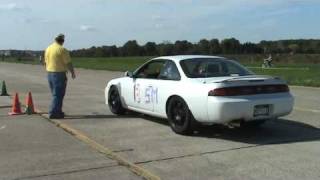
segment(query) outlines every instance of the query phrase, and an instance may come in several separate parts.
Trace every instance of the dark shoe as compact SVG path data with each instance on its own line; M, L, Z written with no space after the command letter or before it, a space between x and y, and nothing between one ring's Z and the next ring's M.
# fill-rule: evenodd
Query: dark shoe
M64 118L64 114L50 114L49 117L49 119L63 119Z
M62 120L65 116L65 113L63 112L62 111L59 115L61 118Z
M65 113L63 112L62 111L59 115L63 117L65 117Z

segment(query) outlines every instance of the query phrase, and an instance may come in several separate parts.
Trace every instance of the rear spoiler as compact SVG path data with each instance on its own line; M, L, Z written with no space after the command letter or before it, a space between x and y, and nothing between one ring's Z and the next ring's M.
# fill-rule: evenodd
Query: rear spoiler
M254 78L251 80L248 81L256 82L260 81L264 81L264 79L277 79L281 80L280 79L279 77L275 77L267 75L249 75L247 76L240 76L225 80L217 82L216 83L228 82L235 81L239 79L245 79ZM265 78L263 79L253 79L255 78Z

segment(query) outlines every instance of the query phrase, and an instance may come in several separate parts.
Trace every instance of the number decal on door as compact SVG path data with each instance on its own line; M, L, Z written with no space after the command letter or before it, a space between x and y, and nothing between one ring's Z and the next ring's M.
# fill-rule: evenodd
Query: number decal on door
M158 91L157 87L154 87L150 85L145 89L144 96L144 101L146 104L153 103L158 103ZM138 83L134 85L134 100L135 102L140 103L141 101L141 92L140 83L139 85Z
M145 89L145 102L146 104L151 103L158 103L158 90L157 88L150 85Z
M134 101L140 103L141 102L140 89L140 84L135 84L134 87Z

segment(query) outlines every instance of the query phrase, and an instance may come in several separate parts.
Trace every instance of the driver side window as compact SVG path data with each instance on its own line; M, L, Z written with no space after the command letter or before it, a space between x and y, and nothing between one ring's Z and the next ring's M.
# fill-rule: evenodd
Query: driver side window
M167 80L180 80L181 78L180 74L177 68L177 67L173 61L169 60L167 60L159 76L160 79Z
M153 61L149 63L140 68L136 74L136 77L139 78L153 79L157 79L160 73L162 68L163 68L165 62L163 61Z

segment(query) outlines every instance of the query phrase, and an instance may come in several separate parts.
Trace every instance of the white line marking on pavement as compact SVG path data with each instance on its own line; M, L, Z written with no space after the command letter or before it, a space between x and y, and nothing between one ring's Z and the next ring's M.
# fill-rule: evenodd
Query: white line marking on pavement
M316 90L320 90L320 87L315 87L301 86L291 85L288 87L298 88L311 89Z
M320 113L320 110L310 109L303 108L297 107L295 107L294 110L305 111L317 113Z
M6 125L4 125L0 127L0 130L2 130L6 128Z
M296 67L298 68L283 67L275 67L265 68L259 67L255 66L257 67L253 66L247 66L247 68L260 69L278 69L282 70L280 69L289 70L305 70L305 71L310 69L308 68L300 68Z

